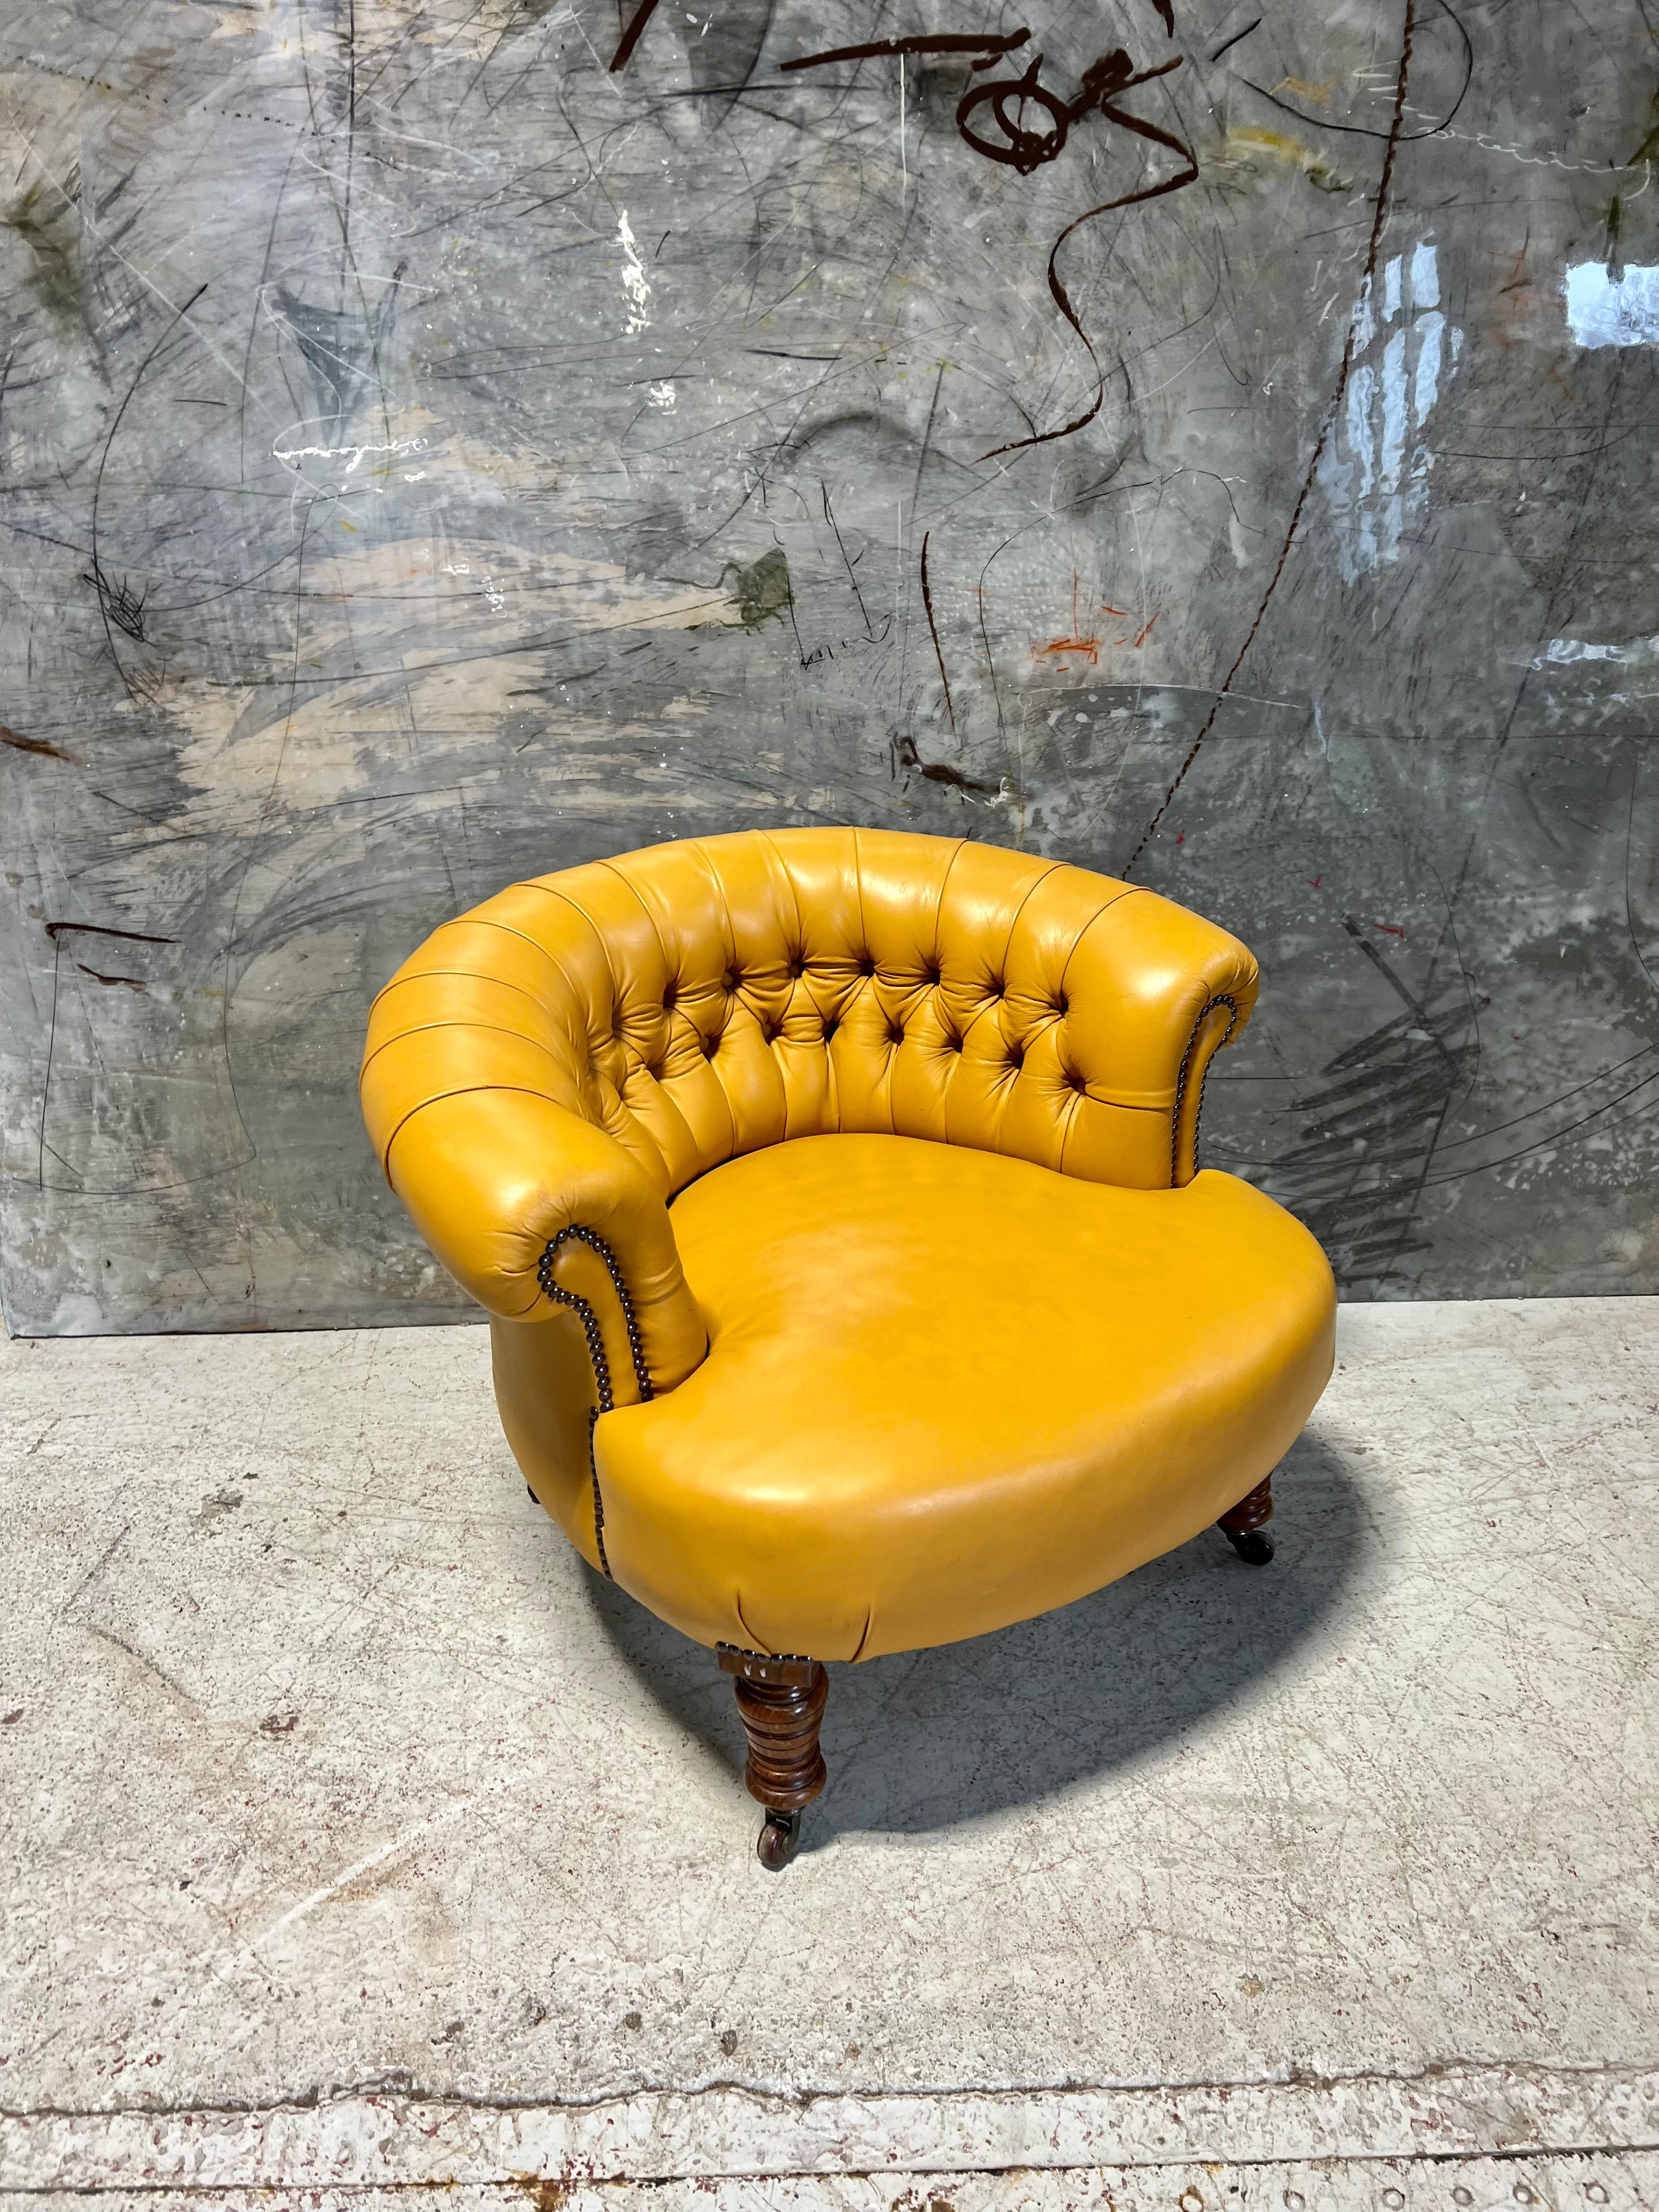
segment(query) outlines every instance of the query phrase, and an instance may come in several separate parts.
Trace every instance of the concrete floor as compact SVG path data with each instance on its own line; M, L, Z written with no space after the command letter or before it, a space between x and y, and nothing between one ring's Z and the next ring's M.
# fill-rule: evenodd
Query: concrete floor
M0 2193L36 2204L454 2206L719 2203L722 2212L1106 2212L1654 2205L1659 2199L1658 1304L1612 1301L1345 1309L1338 1376L1279 1479L1279 1560L1248 1570L1212 1535L1060 1614L967 1645L835 1670L824 1740L832 1781L796 1865L777 1878L757 1866L730 1688L708 1658L588 1573L527 1498L495 1425L480 1330L9 1344L0 1353L7 1602L0 1612Z

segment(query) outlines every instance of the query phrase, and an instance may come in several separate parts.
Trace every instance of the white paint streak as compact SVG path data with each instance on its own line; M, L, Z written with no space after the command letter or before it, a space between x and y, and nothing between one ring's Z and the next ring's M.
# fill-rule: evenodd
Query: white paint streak
M1659 660L1659 635L1620 643L1592 641L1569 638L1551 639L1543 653L1531 662L1533 668L1589 662L1611 662L1631 665L1650 664Z
M1391 257L1375 286L1363 289L1352 314L1352 365L1344 408L1322 457L1319 473L1338 532L1340 564L1346 581L1398 559L1407 523L1425 505L1434 456L1425 433L1441 392L1449 353L1454 365L1461 354L1462 331L1449 327L1441 309L1437 247L1431 240L1421 240L1407 256Z
M1569 265L1563 282L1567 321L1574 342L1582 348L1628 347L1659 343L1659 265L1626 266L1616 278L1600 261Z
M306 458L350 458L344 473L349 476L355 472L366 454L397 455L423 450L428 441L421 436L377 442L366 442L333 447L309 446L286 447L273 445L273 457L293 465Z
M625 256L622 283L628 302L626 329L629 335L639 334L649 326L652 290L626 210L620 212L617 235Z

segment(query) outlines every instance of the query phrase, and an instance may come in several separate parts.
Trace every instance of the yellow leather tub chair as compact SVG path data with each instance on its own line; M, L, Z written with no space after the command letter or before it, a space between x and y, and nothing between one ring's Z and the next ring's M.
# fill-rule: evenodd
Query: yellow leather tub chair
M490 1315L495 1391L507 1437L532 1492L587 1560L734 1674L768 1866L793 1854L801 1808L823 1790L823 1666L980 1635L1082 1597L1218 1522L1245 1559L1269 1559L1270 1478L1332 1370L1335 1291L1318 1244L1270 1199L1194 1160L1206 1070L1251 1012L1257 968L1236 939L1148 890L1016 852L924 835L803 828L675 842L514 885L430 936L375 1000L360 1081L363 1111L387 1176L433 1252Z

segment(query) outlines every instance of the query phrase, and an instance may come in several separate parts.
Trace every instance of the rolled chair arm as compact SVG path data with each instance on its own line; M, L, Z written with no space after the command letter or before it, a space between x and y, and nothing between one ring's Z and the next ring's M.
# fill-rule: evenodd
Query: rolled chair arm
M699 1364L708 1348L703 1322L684 1275L666 1206L642 1166L606 1131L536 1093L508 1088L471 1089L428 1100L393 1126L376 1089L373 1063L365 1072L362 1108L388 1179L428 1246L454 1277L491 1315L506 1321L548 1319L562 1304L591 1309L599 1324L616 1404L673 1388Z

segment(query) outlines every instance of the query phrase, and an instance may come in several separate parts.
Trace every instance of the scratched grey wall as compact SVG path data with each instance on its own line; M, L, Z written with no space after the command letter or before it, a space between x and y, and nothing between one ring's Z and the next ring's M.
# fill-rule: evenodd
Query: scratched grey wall
M1210 1095L1206 1153L1281 1196L1326 1240L1350 1296L1474 1295L1659 1288L1659 799L1654 357L1659 331L1659 0L5 0L0 9L0 523L3 523L4 1291L14 1331L441 1319L463 1310L380 1185L355 1113L354 1069L371 994L428 928L514 878L670 836L757 823L856 820L1019 844L1151 884L1234 927L1263 958L1262 1012ZM908 50L824 61L827 50L888 40Z

